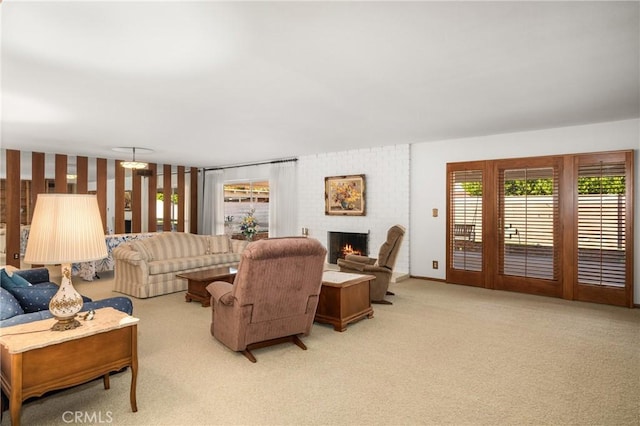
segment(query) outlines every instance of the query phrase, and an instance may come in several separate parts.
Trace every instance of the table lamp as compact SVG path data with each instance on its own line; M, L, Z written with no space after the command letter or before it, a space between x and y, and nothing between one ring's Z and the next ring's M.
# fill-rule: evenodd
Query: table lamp
M26 248L24 262L31 264L56 265L60 263L62 270L62 278L61 285L49 304L50 311L57 320L51 329L58 331L73 329L81 325L75 318L77 313L82 309L83 302L81 296L74 288L71 281L71 264L96 260L107 257L107 252L101 216L95 195L75 194L38 194Z

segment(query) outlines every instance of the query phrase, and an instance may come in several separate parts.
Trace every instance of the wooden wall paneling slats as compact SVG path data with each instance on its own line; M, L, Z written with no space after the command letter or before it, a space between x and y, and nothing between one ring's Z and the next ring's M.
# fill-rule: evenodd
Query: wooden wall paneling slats
M31 222L38 194L46 193L45 170L45 153L34 152L32 153L31 196L31 205L29 223Z
M19 268L20 256L20 226L30 224L38 194L50 192L59 193L66 193L74 191L67 178L69 158L66 154L47 154L39 152L31 152L31 179L21 180L21 150L6 150L7 171L4 192L3 209L6 225L6 262ZM84 156L76 156L77 183L75 185L75 193L88 193L90 180L95 180L95 192L105 232L123 233L126 231L124 210L125 172L119 159L110 164L106 158L95 158L96 176L89 176L89 158ZM198 168L179 166L178 170L178 212L178 226L181 231L186 231L185 221L189 222L189 232L198 233ZM155 233L158 229L156 202L159 168L157 164L150 164L149 168L152 172L148 180L148 231ZM164 217L162 229L172 231L172 165L163 165L163 187L165 202L163 207ZM115 166L114 195L115 193L113 220L108 217L107 200L109 168ZM47 177L47 156L54 160L53 179ZM142 215L143 203L140 197L142 192L140 179L139 194L134 197ZM132 221L138 224L132 232L142 232L141 217ZM27 205L29 211L21 217L21 204ZM186 191L186 176L188 172L190 176L189 195ZM18 255L18 259L13 259L14 255Z
M106 234L108 232L107 219L107 160L103 158L96 158L96 196L102 220L103 228Z
M172 178L171 173L172 169L171 165L165 164L163 166L163 199L164 197L163 206L163 231L172 231L171 216L171 206L172 184L171 185Z
M20 151L16 150L6 150L6 195L5 199L6 223L6 232L5 239L6 251L6 264L20 268L20 234L21 230L20 216L21 168Z
M178 195L177 232L185 232L185 216L184 212L185 208L185 199L186 195L185 184L185 166L177 166L177 191Z
M55 193L67 193L67 167L68 160L66 155L60 154L55 154Z
M142 179L136 170L131 170L132 176L131 210L131 233L140 233L142 229Z
M198 234L198 169L194 167L190 167L190 211L190 219L189 223L190 227L190 232L194 234Z
M117 234L125 233L125 218L124 214L125 204L125 199L124 195L125 191L125 169L121 166L122 160L115 160L115 190L114 217L115 221L114 228L114 232Z
M77 156L76 159L76 194L88 194L88 158L83 156Z
M157 165L154 163L149 163L148 167L151 172L150 176L148 178L148 232L156 232L158 227L157 220L157 213L156 209L157 199Z

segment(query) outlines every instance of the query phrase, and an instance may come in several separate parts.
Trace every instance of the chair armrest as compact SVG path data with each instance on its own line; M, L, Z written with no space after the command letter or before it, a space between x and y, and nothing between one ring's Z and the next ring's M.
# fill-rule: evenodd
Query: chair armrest
M371 273L378 273L391 274L392 270L388 268L383 266L371 265L366 265L363 269L364 272Z
M350 270L362 272L367 265L363 263L351 261L344 259L338 259L337 263L340 268L341 271L346 272L346 270Z
M351 254L347 254L349 255L346 255L344 260L366 264L371 265L375 264L377 260L376 258L372 258L365 256Z
M206 288L213 298L214 301L219 301L223 304L229 306L233 306L234 298L231 293L233 288L232 284L227 282L217 281L209 284Z

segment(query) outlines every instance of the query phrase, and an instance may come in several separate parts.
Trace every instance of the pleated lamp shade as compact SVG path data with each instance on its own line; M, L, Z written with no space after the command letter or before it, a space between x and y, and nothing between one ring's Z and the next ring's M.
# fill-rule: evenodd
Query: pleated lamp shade
M107 252L103 227L98 205L95 195L75 194L38 194L28 238L24 261L30 264L62 264L84 262L101 259L107 257Z

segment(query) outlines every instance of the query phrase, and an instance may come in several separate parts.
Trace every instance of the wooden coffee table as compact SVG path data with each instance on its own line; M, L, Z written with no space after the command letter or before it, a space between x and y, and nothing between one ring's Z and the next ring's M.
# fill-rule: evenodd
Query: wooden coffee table
M109 374L125 367L131 367L131 379L130 400L132 411L137 412L136 393L136 384L138 368L137 351L137 324L139 320L124 313L109 307L96 310L95 317L92 321L81 321L81 326L73 330L59 331L50 331L51 325L57 321L53 318L0 329L1 390L8 396L11 421L12 426L20 425L22 402L31 397L40 396L49 391L77 385L102 376L105 390L110 388Z
M366 317L373 318L373 311L370 300L370 282L375 276L339 272L335 271L325 271L323 274L321 291L315 318L316 322L332 324L335 330L341 332L345 330L348 324Z
M215 281L221 281L233 283L237 271L238 270L232 267L217 267L198 271L178 274L175 276L189 280L188 281L188 288L185 297L186 302L190 302L194 300L201 302L202 307L210 307L210 295L206 289L207 285Z

